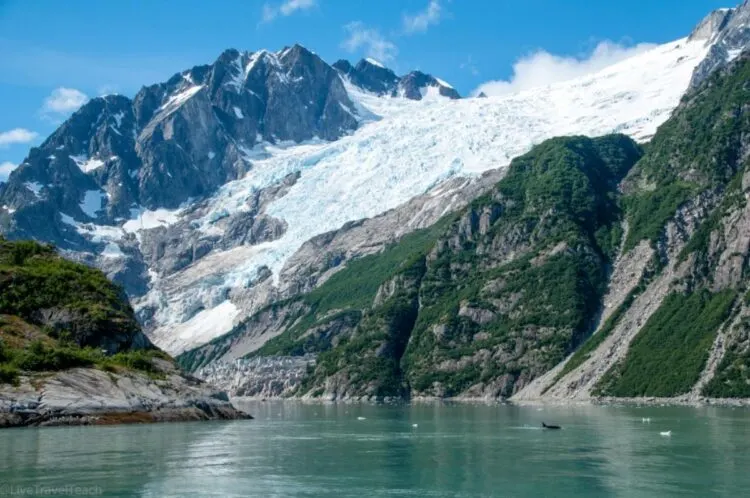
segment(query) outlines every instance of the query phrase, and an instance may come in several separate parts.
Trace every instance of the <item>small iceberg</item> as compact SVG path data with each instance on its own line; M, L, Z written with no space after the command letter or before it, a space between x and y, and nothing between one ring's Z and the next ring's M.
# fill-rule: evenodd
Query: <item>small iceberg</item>
M660 432L660 436L669 437L671 436L671 430L669 431L664 431Z
M357 420L366 420L366 417L359 416L358 418L357 416Z

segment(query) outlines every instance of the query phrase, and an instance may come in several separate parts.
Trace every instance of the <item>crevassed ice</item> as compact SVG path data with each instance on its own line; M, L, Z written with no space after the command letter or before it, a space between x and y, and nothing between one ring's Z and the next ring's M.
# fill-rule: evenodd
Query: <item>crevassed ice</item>
M305 241L318 234L339 228L348 221L375 216L431 189L454 176L473 176L487 170L508 165L512 158L528 151L532 146L554 136L578 134L596 136L619 131L641 141L650 138L675 108L690 80L694 67L703 59L708 48L701 42L689 43L684 38L637 55L589 76L501 97L455 100L433 96L417 102L400 98L376 97L346 86L358 109L371 115L357 131L334 142L315 143L265 151L269 154L253 159L253 168L244 178L224 185L212 199L200 226L211 233L214 220L245 208L250 193L277 183L290 173L302 173L290 192L267 206L267 214L285 220L289 228L280 239L255 246L232 264L214 264L207 257L187 270L202 276L189 286L171 290L168 300L156 289L148 299L161 303L155 317L159 326L155 334L158 345L165 346L166 337L180 337L178 342L170 340L167 349L174 352L200 344L227 331L227 321L210 325L211 332L191 335L195 329L185 321L197 306L209 309L223 303L229 289L249 285L263 266L270 268L276 279L286 261Z

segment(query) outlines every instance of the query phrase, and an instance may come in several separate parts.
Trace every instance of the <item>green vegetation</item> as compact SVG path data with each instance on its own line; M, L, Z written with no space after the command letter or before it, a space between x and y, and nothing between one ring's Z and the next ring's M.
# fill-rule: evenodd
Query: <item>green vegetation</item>
M700 224L698 228L680 253L679 258L681 262L686 260L689 255L695 253L699 258L701 264L705 266L709 262L706 260L710 241L711 234L715 231L720 228L722 219L728 215L734 210L741 209L746 204L746 199L742 191L742 179L744 175L744 170L738 171L723 192L722 199L718 207L714 209L710 216Z
M20 372L54 372L77 367L91 367L113 372L124 370L136 370L146 373L155 378L163 378L163 374L153 363L154 358L169 359L165 354L157 350L142 350L123 352L108 356L98 349L90 348L82 348L72 345L40 340L35 340L27 345L24 349L13 349L5 348L4 357L0 364L0 382L15 383Z
M305 302L313 308L317 316L322 316L331 311L350 308L363 309L371 306L378 289L384 283L422 258L432 246L440 235L456 216L449 215L430 227L407 234L397 242L389 246L379 253L350 261L345 268L331 276L324 284L304 297Z
M63 334L83 347L99 347L105 339L121 337L133 337L140 333L132 310L121 289L112 283L99 271L58 257L52 247L29 241L11 242L0 238L0 314L19 316L29 323L48 326L52 335ZM60 318L52 322L43 323L42 310ZM126 349L131 345L124 343L122 347Z
M741 339L731 344L728 348L713 377L704 388L702 394L706 396L721 398L750 398L750 339L747 332L750 324L745 321L740 325L741 329L740 333Z
M474 202L471 208L476 212L497 211L503 213L486 235L465 242L459 250L444 251L431 263L420 292L421 310L403 362L412 390L429 393L437 382L445 396L455 395L473 385L501 378L511 379L502 388L502 395L511 395L515 380L522 376L536 376L560 361L587 337L605 288L607 262L614 256L621 236L620 213L616 197L616 185L640 156L640 148L626 137L614 135L594 140L578 137L551 139L513 161L506 177L498 183L495 195L489 195ZM480 324L460 314L463 305L492 317ZM496 254L506 252L517 256L495 262L488 247Z
M629 230L624 249L627 251L633 248L640 241L645 239L656 242L668 220L673 217L679 207L697 192L697 186L675 180L674 183L661 187L654 191L647 191L636 196L627 197L622 201L628 214Z
M137 370L155 376L162 375L153 363L155 358L170 359L167 355L156 349L142 336L132 311L119 288L106 279L101 272L59 257L52 247L28 241L10 242L0 237L0 382L15 383L21 373L53 372L76 367L94 367L110 371ZM132 350L133 344L139 344L149 349Z
M641 156L641 148L626 136L614 135L595 139L571 137L548 140L512 163L505 178L489 193L475 200L464 212L444 218L433 227L411 234L381 253L354 261L314 292L303 298L307 310L284 334L266 344L257 354L297 354L331 344L329 331L353 310L361 313L361 321L340 338L337 346L320 354L317 367L302 389L318 393L326 377L346 378L350 394L396 396L408 391L429 394L437 381L443 395L455 395L475 384L509 376L508 390L519 376L540 374L571 351L587 337L605 287L607 262L614 256L622 234L615 186ZM373 298L382 284L393 279L401 285L390 299L373 307ZM459 313L463 306L489 317L481 324ZM490 224L480 229L479 219L492 216Z
M700 290L690 294L674 293L669 295L647 322L630 345L626 358L607 372L597 386L596 395L623 397L648 396L669 397L687 393L699 379L718 329L728 317L737 292L729 290L713 294L706 290Z
M750 62L745 61L726 77L718 71L711 77L709 83L699 91L686 97L680 110L669 120L661 126L649 145L647 154L637 165L628 181L631 186L629 195L623 200L630 228L624 250L632 249L641 239L655 241L659 237L668 219L672 217L680 205L701 192L726 184L742 166L742 138L750 123L750 114L741 111L750 97L750 88L746 85L750 75Z
M620 306L611 314L598 332L587 339L580 348L579 347L549 385L544 392L555 384L566 375L576 369L591 357L591 356L608 337L613 332L617 325L635 300L647 287L655 275L659 265L656 256L647 268L638 284L625 298Z
M379 253L363 257L349 262L346 267L333 275L321 286L301 298L306 312L300 317L296 317L294 325L282 334L266 343L256 354L262 356L285 355L302 355L308 353L327 351L331 346L330 341L322 338L326 330L325 325L343 321L353 327L362 318L362 311L372 306L375 297L380 286L385 282L421 261L440 235L456 216L449 215L430 227L407 234L396 243L390 245ZM315 327L321 327L321 334L309 336L308 332Z
M405 269L404 275L415 279L409 280L382 304L367 312L352 337L345 337L337 347L320 355L318 364L313 377L309 380L311 385L322 383L328 377L340 371L345 371L350 383L357 389L359 395L373 395L380 398L388 396L403 396L406 392L400 361L405 349L418 312L417 290L418 280L425 269L422 261L415 263L416 268Z

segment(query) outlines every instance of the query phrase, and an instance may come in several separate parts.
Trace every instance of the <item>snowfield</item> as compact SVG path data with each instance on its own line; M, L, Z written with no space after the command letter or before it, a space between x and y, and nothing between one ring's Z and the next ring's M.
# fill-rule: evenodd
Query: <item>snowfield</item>
M151 334L156 344L174 354L199 345L230 330L242 314L227 298L230 290L250 286L262 267L269 268L276 279L285 263L304 242L317 235L338 228L349 221L375 216L435 188L446 180L459 176L470 177L490 169L507 166L511 159L528 151L532 146L554 136L579 134L595 136L616 132L625 133L640 141L647 141L678 104L689 83L694 67L705 57L708 48L703 41L689 42L685 38L653 49L582 78L501 97L450 100L430 91L422 101L372 96L346 84L362 123L357 132L333 142L316 141L292 146L260 146L246 152L253 169L243 178L224 185L210 200L196 226L206 234L219 235L223 230L215 222L243 208L252 192L277 184L290 173L299 172L301 176L287 194L271 203L265 213L285 221L289 228L280 239L252 247L212 254L169 278L169 285L153 279L151 292L135 306L156 305L156 330ZM178 212L142 216L126 224L126 231L178 221ZM170 112L197 92L195 87L171 99L163 111Z

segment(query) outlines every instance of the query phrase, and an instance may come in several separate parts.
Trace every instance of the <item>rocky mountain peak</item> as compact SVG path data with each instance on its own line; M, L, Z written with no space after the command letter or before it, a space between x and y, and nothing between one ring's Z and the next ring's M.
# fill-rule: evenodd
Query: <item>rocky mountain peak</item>
M299 44L277 52L224 50L212 64L197 66L174 75L165 82L143 87L132 100L123 96L113 95L91 99L60 126L41 146L32 149L20 167L14 171L0 194L0 206L5 206L1 230L12 237L36 238L53 242L63 249L78 251L91 248L73 226L78 223L120 224L145 210L175 209L188 200L207 196L228 181L238 178L252 167L252 148L260 142L301 141L316 138L334 140L359 127L356 111L336 71L315 54ZM57 222L45 221L43 230L38 226L43 218Z
M428 93L430 88L436 89L439 95L453 99L457 99L461 98L457 91L447 83L421 71L412 71L400 79L397 90L394 92L398 95L414 100L420 100Z
M714 10L702 20L694 29L687 40L692 41L704 40L708 42L725 28L728 22L732 17L735 12L735 9L725 8Z
M750 1L747 0L734 9L719 9L714 11L701 21L690 36L689 41L703 41L710 46L708 54L705 58L696 68L690 85L690 89L695 89L715 70L734 60L750 46Z
M403 76L399 77L390 69L372 58L363 58L354 66L348 61L339 59L333 66L339 73L343 77L359 88L372 93L383 96L387 95L407 98L413 100L420 100L429 92L429 88L436 88L438 94L453 99L461 98L458 92L442 80L420 71L413 71Z

